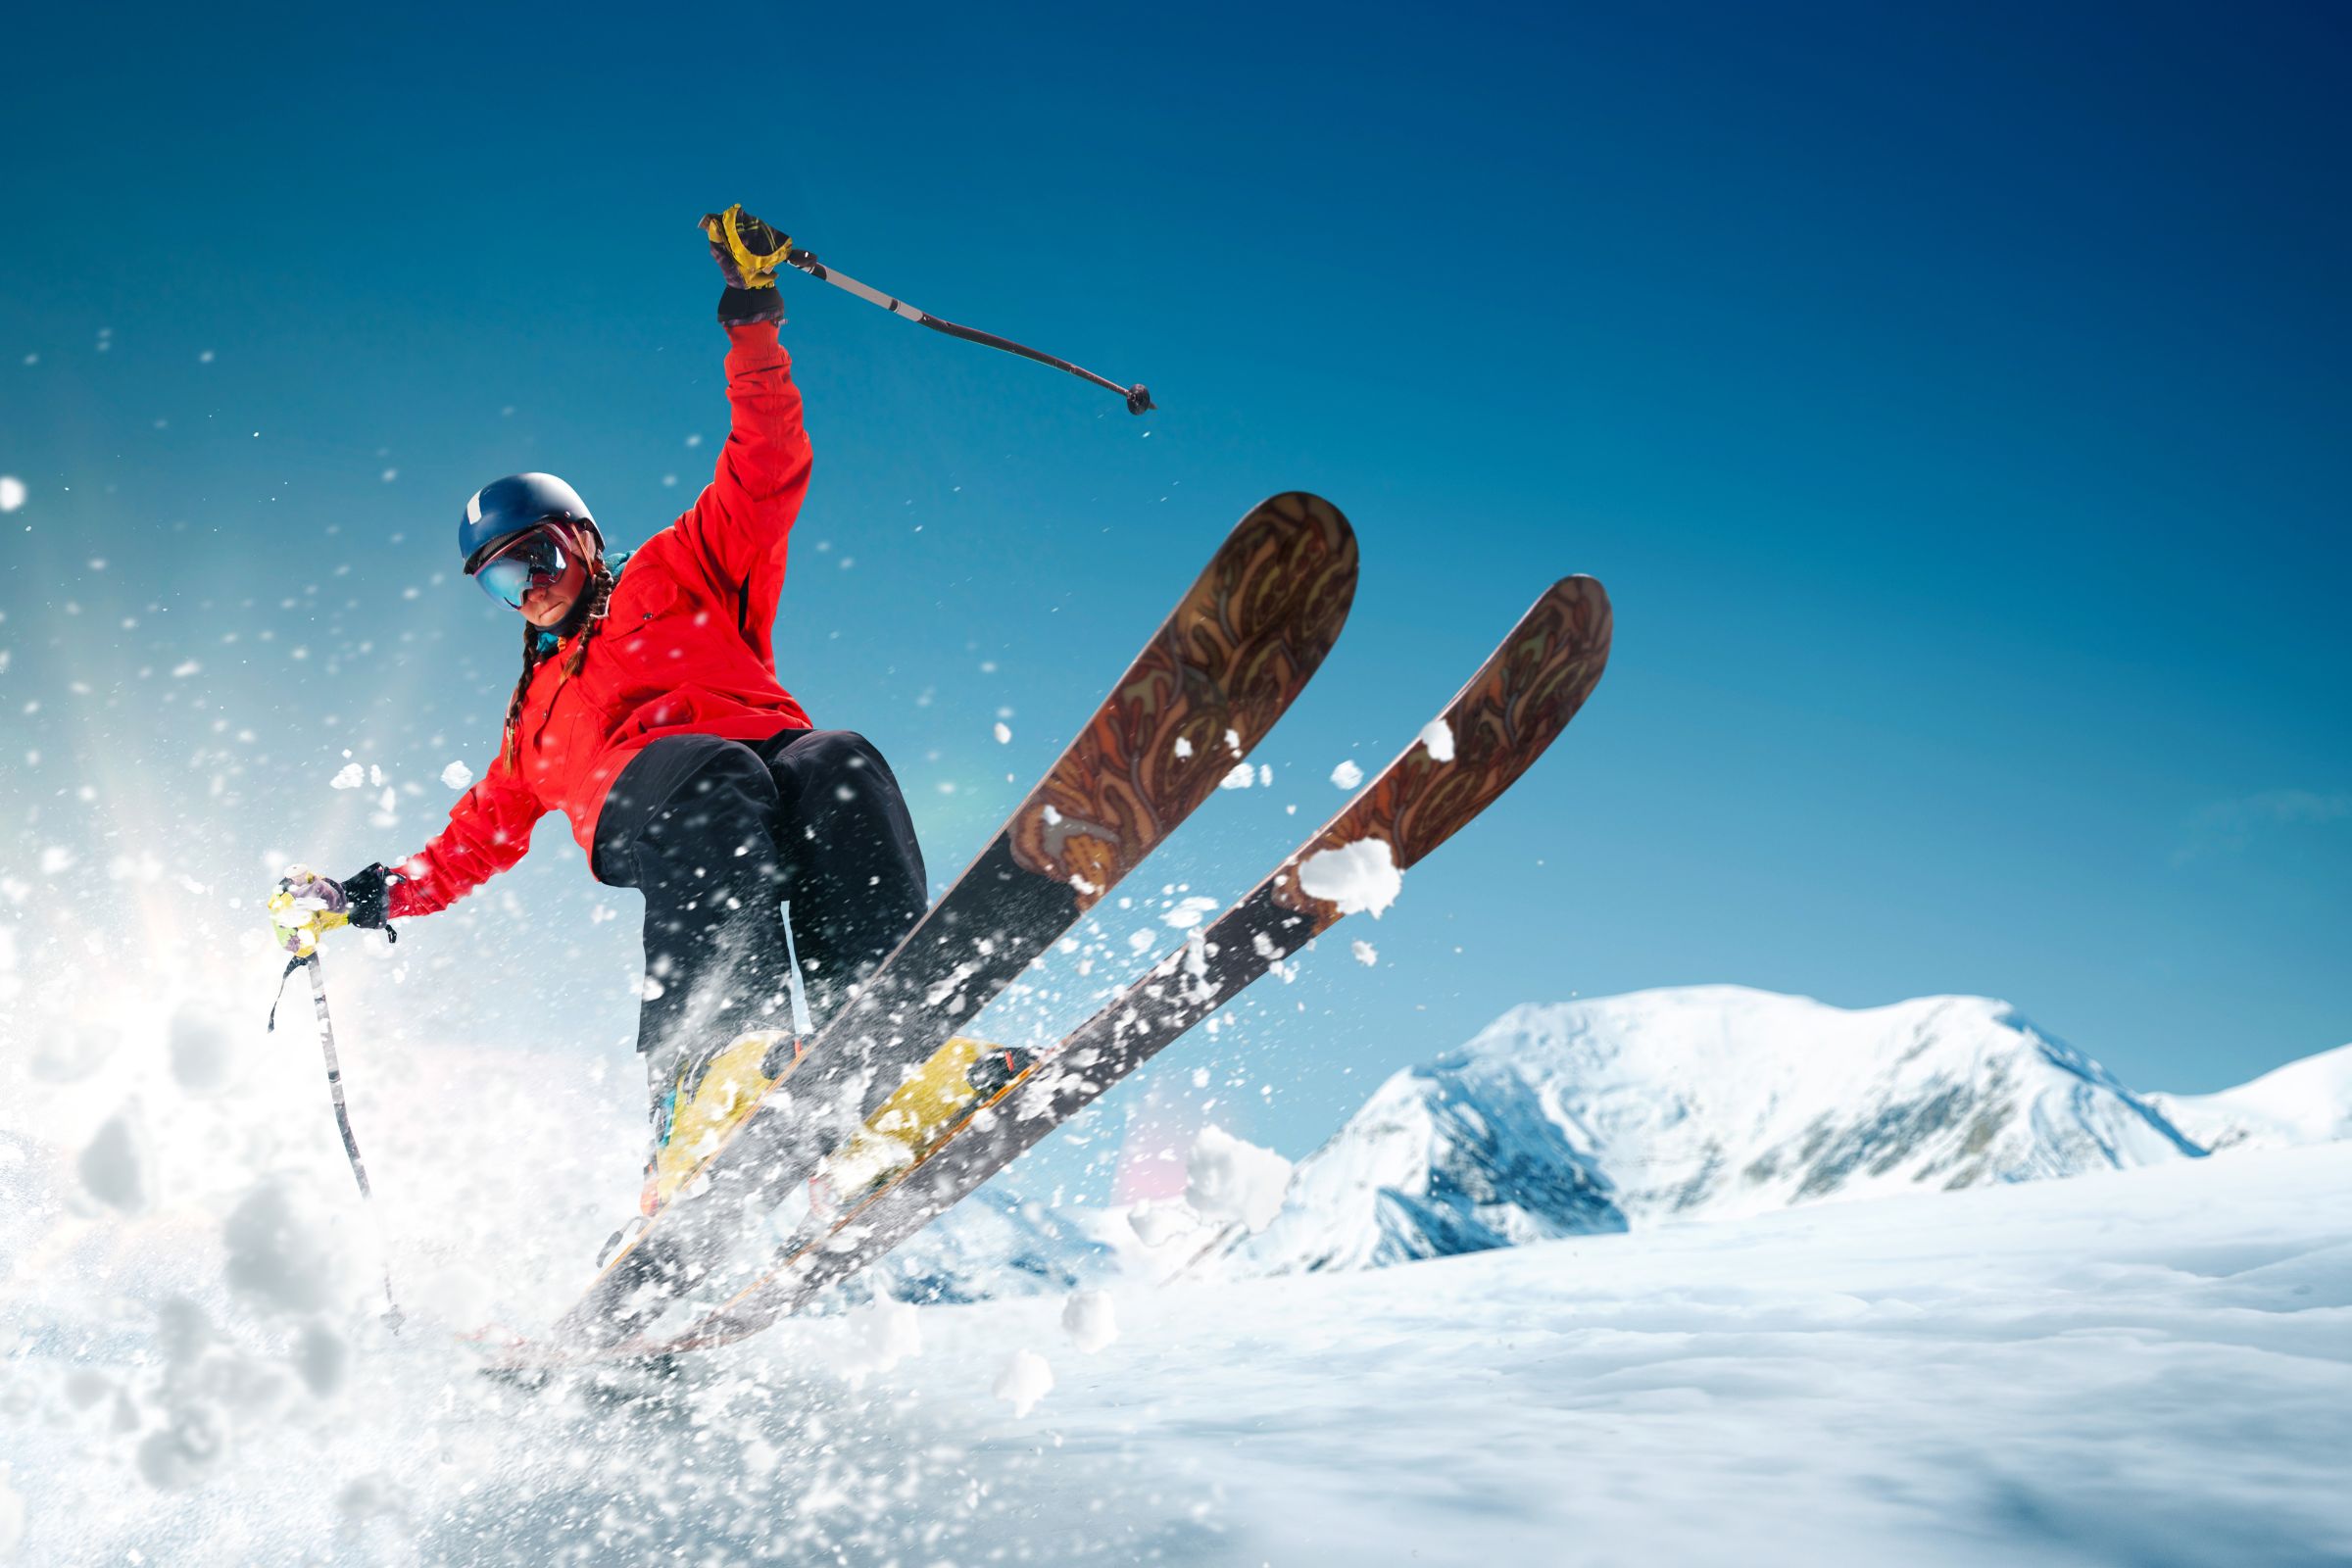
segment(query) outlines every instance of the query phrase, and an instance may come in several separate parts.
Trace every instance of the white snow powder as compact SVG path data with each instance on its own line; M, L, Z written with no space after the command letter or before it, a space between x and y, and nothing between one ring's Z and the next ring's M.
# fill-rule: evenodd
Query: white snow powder
M27 488L21 479L13 475L0 475L0 513L13 513L24 506L27 498Z
M1351 942L1351 953L1356 961L1367 966L1377 965L1378 957L1377 950L1371 943L1358 939Z
M336 1298L342 1271L341 1258L320 1216L284 1184L270 1180L256 1187L233 1208L222 1228L226 1253L224 1275L233 1292L261 1308L291 1313L318 1312Z
M1207 913L1217 907L1217 901L1211 898L1197 896L1185 897L1161 916L1163 923L1178 930L1192 930L1200 925Z
M182 1088L200 1094L219 1090L230 1083L235 1056L230 1035L214 1020L184 1009L174 1014L168 1029L172 1075Z
M1067 1298L1061 1316L1061 1325L1081 1353L1093 1354L1112 1344L1119 1336L1112 1299L1106 1292L1100 1290L1082 1290L1074 1293Z
M1191 758L1194 754L1194 747L1188 738L1180 735L1175 738L1173 745L1173 754L1179 760Z
M1417 738L1427 749L1432 759L1440 763L1450 762L1454 758L1454 736L1446 719L1442 716L1434 719L1421 730Z
M1025 1417L1054 1385L1050 1364L1035 1351L1024 1348L1017 1351L996 1381L994 1391L995 1396L1012 1404L1014 1417Z
M1179 1200L1149 1200L1135 1204L1127 1213L1127 1223L1147 1248L1155 1249L1198 1228L1198 1220L1189 1207Z
M474 776L468 766L462 760L452 760L439 773L440 781L449 789L462 791L469 787L474 781Z
M994 737L999 744L1008 744L1011 739L1011 732L1007 724L1000 720L994 724L993 731Z
M887 1297L879 1297L864 1315L864 1347L867 1366L875 1372L888 1371L904 1360L918 1355L923 1345L917 1309L913 1304Z
M1333 784L1343 790L1354 790L1362 784L1364 776L1361 766L1351 759L1342 760L1333 770L1330 776Z
M1235 765L1220 781L1218 787L1223 790L1249 789L1256 780L1256 770L1249 763L1243 762Z
M144 1140L127 1107L103 1123L78 1157L77 1172L87 1193L119 1210L135 1213L145 1208L150 1195Z
M324 1398L332 1396L343 1384L350 1357L349 1347L343 1339L323 1323L315 1321L305 1325L298 1339L292 1360L299 1375L315 1396Z
M360 787L366 780L366 768L358 762L350 762L336 772L329 782L331 788L338 790L348 790Z
M1335 904L1344 915L1368 911L1378 918L1395 901L1401 889L1401 871L1396 866L1391 846L1384 839L1370 838L1338 848L1321 851L1308 858L1298 868L1298 886L1308 895Z
M1281 1210L1292 1173L1292 1162L1271 1151L1243 1141L1212 1125L1202 1130L1188 1157L1186 1201L1200 1218L1211 1223L1241 1222L1251 1234L1264 1229Z
M24 1500L10 1486L11 1468L0 1463L0 1560L14 1560L21 1546L24 1536L25 1508Z

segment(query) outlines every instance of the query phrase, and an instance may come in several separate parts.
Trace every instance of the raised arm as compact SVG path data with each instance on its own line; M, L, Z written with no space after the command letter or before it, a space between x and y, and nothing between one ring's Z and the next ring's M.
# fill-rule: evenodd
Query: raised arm
M731 427L716 462L713 479L678 525L716 586L737 604L743 633L764 660L770 657L769 634L786 567L790 533L806 494L812 462L803 421L801 395L791 379L790 357L777 339L783 313L772 270L789 242L767 225L736 209L704 220L711 250L727 281L717 314L731 343L724 363Z

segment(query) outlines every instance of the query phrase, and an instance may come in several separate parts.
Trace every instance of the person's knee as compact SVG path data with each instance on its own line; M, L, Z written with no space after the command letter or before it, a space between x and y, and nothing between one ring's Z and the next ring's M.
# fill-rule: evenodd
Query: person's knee
M827 775L866 776L885 780L890 777L889 770L878 750L861 733L846 730L812 731L796 749L796 760L804 756L810 770Z
M763 828L774 816L777 798L775 782L759 755L740 742L695 737L708 743L695 768L655 815L656 824L667 834L683 829L698 834L714 829L740 836Z

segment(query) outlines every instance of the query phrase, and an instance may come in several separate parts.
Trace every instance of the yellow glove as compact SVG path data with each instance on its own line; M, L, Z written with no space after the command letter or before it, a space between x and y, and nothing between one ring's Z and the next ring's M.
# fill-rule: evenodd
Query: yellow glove
M774 288L775 269L785 264L792 240L764 221L745 212L739 203L719 214L704 216L700 224L729 287L748 289Z
M273 938L282 949L298 958L311 957L322 933L350 923L348 899L340 885L302 866L289 866L267 901Z

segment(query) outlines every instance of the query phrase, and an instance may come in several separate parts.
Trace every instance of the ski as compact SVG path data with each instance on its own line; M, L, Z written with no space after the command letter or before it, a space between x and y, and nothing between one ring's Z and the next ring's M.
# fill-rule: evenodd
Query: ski
M1272 497L1248 513L1067 750L972 862L857 995L808 1044L797 1064L733 1130L665 1207L613 1254L555 1333L574 1345L613 1345L646 1327L733 1249L749 1220L769 1210L861 1121L868 1099L886 1097L952 1034L957 1021L986 1005L1200 805L1302 690L1333 645L1351 604L1357 575L1357 542L1341 512L1316 496L1294 491Z
M1356 908L1385 902L1400 876L1500 797L1564 730L1597 684L1609 656L1613 619L1606 594L1594 578L1571 575L1544 592L1434 724L1333 819L1214 923L1181 945L1041 1057L1010 1057L1000 1079L976 1081L952 1125L914 1123L920 1152L891 1171L874 1152L906 1132L879 1117L819 1175L834 1175L840 1211L811 1217L779 1250L768 1270L672 1340L615 1348L651 1357L710 1348L744 1338L790 1314L829 1285L864 1267L935 1218L1120 1080ZM958 1040L959 1054L942 1055L943 1072L1003 1050Z

